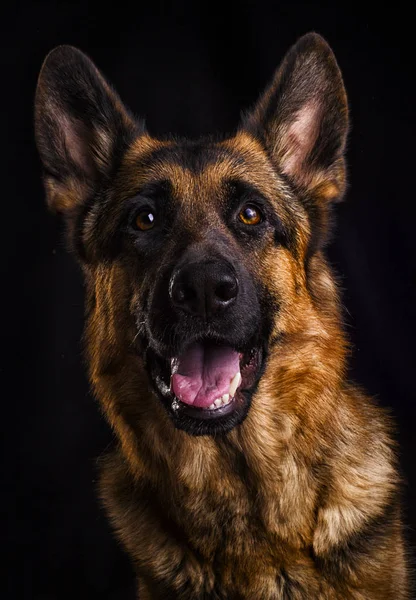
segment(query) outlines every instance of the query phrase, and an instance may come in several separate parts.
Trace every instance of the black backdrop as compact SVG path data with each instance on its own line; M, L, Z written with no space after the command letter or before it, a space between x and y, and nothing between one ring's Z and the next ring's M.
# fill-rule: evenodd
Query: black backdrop
M113 539L95 497L96 459L111 442L111 435L86 387L80 347L83 294L80 272L65 250L60 221L47 213L43 201L39 162L33 142L32 105L37 75L45 54L57 44L72 43L90 55L116 87L124 100L138 114L145 115L151 134L174 132L193 136L216 131L232 131L238 123L240 110L251 106L287 49L302 34L314 29L325 36L334 49L344 75L350 102L352 124L348 152L350 186L345 203L337 207L337 228L328 253L341 278L346 325L353 344L350 374L383 404L392 407L397 422L401 462L406 480L405 495L409 540L416 524L415 405L416 378L414 374L415 302L414 176L415 114L414 36L410 16L397 10L323 8L321 3L223 2L219 5L177 4L173 8L155 1L144 4L139 1L133 5L51 2L15 3L2 17L2 60L1 117L3 135L1 148L3 217L1 234L2 298L1 424L3 445L1 483L2 548L10 564L3 597L45 599L76 598L133 598L133 576L127 560Z

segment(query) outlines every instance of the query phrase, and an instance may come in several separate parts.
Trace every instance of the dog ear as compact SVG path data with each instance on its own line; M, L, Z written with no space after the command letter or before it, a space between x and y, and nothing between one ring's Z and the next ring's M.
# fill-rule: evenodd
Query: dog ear
M338 198L342 195L345 185L345 167L343 157L348 127L348 112L346 95L341 74L332 50L322 37L314 33L309 33L301 38L289 51L275 75L273 80L260 99L252 112L244 118L243 128L247 130L264 144L278 170L290 178L295 185L307 190L320 189L320 194L329 200Z
M105 179L110 177L128 144L138 132L139 126L124 107L117 95L111 88L89 58L80 51L70 46L59 46L46 57L38 81L35 102L35 132L37 145L44 168L44 178L48 204L53 209L64 212L70 210L84 201Z

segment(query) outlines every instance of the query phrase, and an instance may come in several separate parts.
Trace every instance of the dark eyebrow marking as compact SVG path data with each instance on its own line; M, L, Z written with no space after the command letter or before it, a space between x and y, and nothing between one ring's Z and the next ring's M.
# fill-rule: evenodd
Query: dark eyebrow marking
M263 198L267 201L267 199L261 191L257 187L252 184L240 179L234 178L226 179L225 178L224 182L229 188L235 192L235 194L240 196L245 195L251 195Z
M128 202L140 196L151 198L168 195L172 193L172 184L170 180L165 178L160 179L156 178L146 182L134 192L126 199L123 201Z

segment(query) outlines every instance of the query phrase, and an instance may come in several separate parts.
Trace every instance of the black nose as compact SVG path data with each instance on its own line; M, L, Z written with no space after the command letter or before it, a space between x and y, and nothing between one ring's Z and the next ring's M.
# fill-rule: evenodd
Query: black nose
M232 267L223 262L215 261L193 262L182 267L174 275L171 283L170 292L172 302L176 307L196 316L207 317L225 310L234 302L238 294L238 281Z

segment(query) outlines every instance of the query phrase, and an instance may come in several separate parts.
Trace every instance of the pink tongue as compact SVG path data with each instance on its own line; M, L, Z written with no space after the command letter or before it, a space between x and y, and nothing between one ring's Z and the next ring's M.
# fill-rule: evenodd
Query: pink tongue
M239 370L239 354L230 347L218 346L199 343L195 343L186 350L178 359L178 366L177 371L171 378L171 389L176 397L184 403L198 407L205 408L212 404L215 400L228 392L231 379Z

